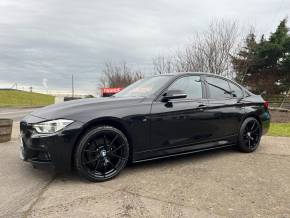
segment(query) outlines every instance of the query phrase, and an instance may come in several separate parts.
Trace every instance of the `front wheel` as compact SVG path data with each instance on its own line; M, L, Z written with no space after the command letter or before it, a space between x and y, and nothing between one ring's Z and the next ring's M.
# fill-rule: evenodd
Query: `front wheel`
M261 125L258 120L252 117L250 117L245 119L241 126L238 141L238 147L242 152L246 152L247 153L255 151L259 145L262 133L262 130Z
M129 157L129 146L128 141L125 135L119 130L113 127L109 126L102 126L91 129L87 132L80 141L76 150L75 157L75 165L79 175L91 181L97 182L109 180L119 174L121 170L125 167Z

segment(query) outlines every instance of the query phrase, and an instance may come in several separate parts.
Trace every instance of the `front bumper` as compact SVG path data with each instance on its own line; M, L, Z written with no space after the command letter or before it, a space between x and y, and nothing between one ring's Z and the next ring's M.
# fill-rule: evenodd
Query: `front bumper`
M30 115L20 122L21 139L20 148L20 158L25 161L29 161L34 165L52 165L56 170L61 171L67 171L71 169L72 162L72 158L73 150L79 135L80 135L83 123L79 122L75 122L71 124L62 130L56 133L52 134L39 134L34 131L31 124L44 121L44 119L40 118L34 117Z

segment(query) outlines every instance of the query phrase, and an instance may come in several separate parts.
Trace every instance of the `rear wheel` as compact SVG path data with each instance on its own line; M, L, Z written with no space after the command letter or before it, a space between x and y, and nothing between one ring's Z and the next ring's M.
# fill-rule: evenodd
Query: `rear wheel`
M245 119L240 129L239 137L238 142L238 148L243 152L247 152L247 153L255 151L259 145L262 133L262 130L261 125L258 120L252 117L248 117L250 118Z
M76 150L75 157L75 165L78 172L81 176L92 181L96 182L109 180L119 174L119 173L125 166L128 160L129 154L129 146L128 141L125 135L119 130L113 127L109 126L102 126L91 129L87 132L81 140Z

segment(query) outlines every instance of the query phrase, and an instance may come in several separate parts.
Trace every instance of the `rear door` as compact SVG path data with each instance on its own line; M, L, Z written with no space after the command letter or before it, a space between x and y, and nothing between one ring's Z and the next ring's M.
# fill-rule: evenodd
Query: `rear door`
M207 112L209 116L209 130L212 134L212 138L215 140L220 140L226 144L234 141L238 133L241 120L243 116L244 111L243 104L240 100L243 94L242 90L239 86L228 80L223 78L211 76L206 76L206 82L208 102Z

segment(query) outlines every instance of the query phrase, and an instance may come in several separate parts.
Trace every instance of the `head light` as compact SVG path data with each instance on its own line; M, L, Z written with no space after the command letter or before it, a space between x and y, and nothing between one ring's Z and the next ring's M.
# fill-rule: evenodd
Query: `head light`
M59 119L55 120L47 121L39 123L33 125L33 127L37 133L46 134L51 134L59 131L63 129L70 124L74 122L73 120Z

